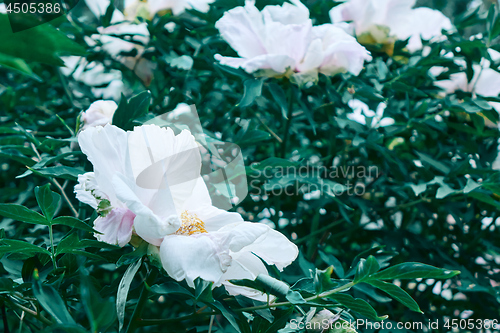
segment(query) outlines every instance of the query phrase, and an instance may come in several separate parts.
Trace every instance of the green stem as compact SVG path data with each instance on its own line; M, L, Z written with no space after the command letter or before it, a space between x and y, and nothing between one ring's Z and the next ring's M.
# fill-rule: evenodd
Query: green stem
M193 319L198 318L201 316L205 316L218 315L219 313L215 311L210 311L212 312L208 312L196 313L184 316L165 319L140 319L138 325L139 326L146 326L161 325L180 321L189 320Z
M54 267L54 269L57 269L57 266L55 253L53 237L53 228L51 223L49 226L49 233L51 249L51 254L52 260Z
M342 219L337 221L336 221L329 224L321 228L309 233L308 235L293 241L295 244L299 244L305 241L306 241L312 237L313 237L318 234L322 233L342 223L344 223L344 220Z
M138 326L147 326L160 325L174 322L194 319L200 316L206 316L215 315L219 313L211 311L213 312L210 312L197 313L181 317L172 318L164 319L143 319L138 321ZM357 283L354 282L351 282L336 288L305 299L307 302L314 301L324 298L329 296L349 289ZM271 308L282 306L293 306L292 302L278 302L280 303L265 304L258 306L249 307L237 309L233 310L236 312L246 312Z
M148 299L149 291L149 286L153 284L156 279L158 271L154 268L153 268L146 280L141 292L140 296L133 313L132 317L129 322L127 329L125 332L128 333L134 332L138 326L144 326L140 323L144 321L140 319L141 314L145 304Z
M283 142L281 148L281 157L285 159L287 145L289 137L289 133L292 120L293 116L293 90L291 85L289 82L288 93L288 101L289 103L287 117L288 118L285 127L285 129L283 137Z
M20 310L32 316L37 319L41 322L46 325L52 325L53 323L38 312L37 312L22 305L12 300L8 299L4 299L7 303Z
M328 291L321 293L318 295L309 297L304 299L308 302L318 300L329 296L349 289L357 283L354 282L349 282L349 283ZM234 310L236 312L245 312L264 309L272 308L282 306L287 306L294 305L290 302L278 302L280 303L266 304L252 307L242 308Z

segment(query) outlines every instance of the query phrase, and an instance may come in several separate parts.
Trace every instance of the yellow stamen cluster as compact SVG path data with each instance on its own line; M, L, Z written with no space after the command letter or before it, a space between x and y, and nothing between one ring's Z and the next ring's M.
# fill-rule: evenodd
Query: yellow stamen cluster
M180 235L191 235L201 233L207 233L207 230L205 228L204 222L198 218L196 214L185 211L181 214L181 227L174 233Z

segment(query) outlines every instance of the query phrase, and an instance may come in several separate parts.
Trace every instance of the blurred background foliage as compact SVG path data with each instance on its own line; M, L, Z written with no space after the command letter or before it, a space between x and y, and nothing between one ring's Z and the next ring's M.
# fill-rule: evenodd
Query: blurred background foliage
M373 255L382 267L410 261L461 271L461 276L445 279L394 280L416 300L424 314L415 312L367 285L355 286L349 293L365 300L381 315L388 314L391 321L412 322L460 318L499 319L500 241L498 214L500 203L499 173L490 167L497 156L499 130L488 123L498 123L498 115L486 102L500 99L485 99L463 91L443 97L427 71L435 65L461 70L442 54L450 52L472 64L486 55L487 46L500 50L497 40L487 41L487 0L479 11L471 10L470 1L421 0L418 4L442 10L459 29L444 42L431 44L428 55L404 53L403 45L397 45L393 58L373 50L374 59L357 78L344 73L331 78L321 76L317 85L302 89L274 79L257 80L242 71L225 68L214 62L214 54L235 54L219 36L213 25L225 11L244 2L235 0L217 0L209 13L187 12L177 18L168 14L148 22L151 40L142 56L156 65L151 83L145 83L132 70L111 57L98 46L88 46L85 38L97 32L96 27L106 25L106 17L95 19L81 0L68 16L39 27L45 33L63 32L69 40L59 40L59 55L81 55L104 66L105 72L120 71L126 99L148 89L152 93L151 115L169 112L180 102L195 104L208 135L241 146L247 167L250 194L237 209L248 221L269 223L293 240L301 249L301 257L280 276L289 285L315 271L333 267L332 279L348 278L349 267L357 268L360 259ZM53 226L53 243L57 245L56 270L47 253L52 244L47 226L22 223L6 217L0 223L1 234L0 247L0 306L7 325L19 332L62 331L117 332L115 305L119 282L130 264L143 253L131 247L120 249L95 241L90 233L64 224ZM95 101L99 84L91 87L53 64L40 51L45 45L29 38L20 42L31 48L31 54L1 55L0 82L0 202L18 204L39 212L34 189L50 183L52 190L63 195L56 209L56 216L75 216L89 224L97 215L73 197L76 176L92 167L77 147L75 135L79 113ZM207 316L178 318L190 314L198 301L215 304L202 285L191 295L181 292L170 296L172 280L160 273L150 292L144 317L164 319L138 329L145 332L233 332L238 325L243 332L277 332L289 319L303 316L284 309L273 311L275 325L262 319L272 313L256 313L251 330L243 324L250 319L234 312L235 325L228 324L227 316L216 315L212 328ZM388 105L383 116L393 118L396 124L382 128L366 127L347 118L351 110L346 103L353 98L362 100L374 111L382 100ZM334 177L285 177L277 173L281 168L307 166L309 172L326 167L377 168L374 177L340 174ZM144 264L131 284L125 318L132 318L146 279L155 266ZM305 0L317 24L326 23L333 1ZM336 195L313 192L321 184L359 185L364 193ZM244 299L228 299L220 288L213 291L213 298L226 302L219 308L249 306ZM29 248L10 241L22 240L41 250ZM171 21L178 26L171 33L163 27ZM364 316L347 310L344 318ZM256 1L259 7L281 1ZM280 103L281 89L290 104ZM272 177L262 177L257 170L266 170ZM484 38L468 38L481 31ZM278 194L286 188L295 195Z

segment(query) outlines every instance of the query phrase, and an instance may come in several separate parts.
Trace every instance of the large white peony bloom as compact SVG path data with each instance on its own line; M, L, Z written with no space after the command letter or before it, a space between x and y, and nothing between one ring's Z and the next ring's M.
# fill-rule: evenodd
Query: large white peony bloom
M223 211L213 206L208 190L200 174L201 166L201 153L193 136L186 130L175 136L172 130L152 125L145 125L128 132L111 125L86 129L79 136L80 146L94 166L94 172L81 175L75 191L79 200L92 206L103 214L95 222L94 228L103 234L95 235L103 241L123 246L129 241L133 232L152 245L158 246L162 264L167 273L178 281L185 280L192 287L197 277L214 282L214 286L225 285L230 294L240 294L262 300L265 296L256 291L230 284L229 279L254 279L259 274L266 274L267 270L261 259L282 269L293 261L298 254L298 248L283 235L264 224L244 222L240 214Z
M349 0L333 8L330 12L331 19L334 24L340 24L345 27L345 22L349 22L348 29L354 32L362 44L392 44L395 40L393 39L404 40L409 39L407 47L411 53L422 48L422 40L432 40L433 38L442 36L442 30L449 30L453 27L451 21L439 11L424 7L417 8L413 9L417 0Z
M255 6L253 1L247 1L245 7L237 7L226 12L216 25L222 36L234 50L238 53L239 57L226 57L219 55L214 56L221 64L236 68L241 67L247 72L268 76L291 76L299 82L316 80L318 73L332 75L343 72L349 72L357 76L362 69L364 61L372 60L369 52L351 36L341 29L331 24L313 26L310 18L308 9L298 0L292 0L293 4L285 3L281 6L267 6L260 12Z

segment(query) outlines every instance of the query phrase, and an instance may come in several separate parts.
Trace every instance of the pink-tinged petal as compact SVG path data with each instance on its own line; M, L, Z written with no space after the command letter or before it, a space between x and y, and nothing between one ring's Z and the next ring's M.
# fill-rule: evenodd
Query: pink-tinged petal
M238 54L241 58L251 58L268 53L263 42L266 38L262 15L253 4L247 3L246 7L236 7L226 12L221 19L217 21L215 25L225 40Z
M104 217L98 217L94 222L94 229L101 234L93 234L98 240L104 242L122 247L126 245L130 241L132 233L132 226L135 218L135 214L126 208L114 208Z
M163 241L160 247L160 255L162 264L169 276L178 281L186 280L189 286L194 286L194 280L199 277L204 280L214 282L215 285L220 285L220 279L231 263L231 258L227 249L222 248L209 234L198 234L190 236L176 235L168 235Z

